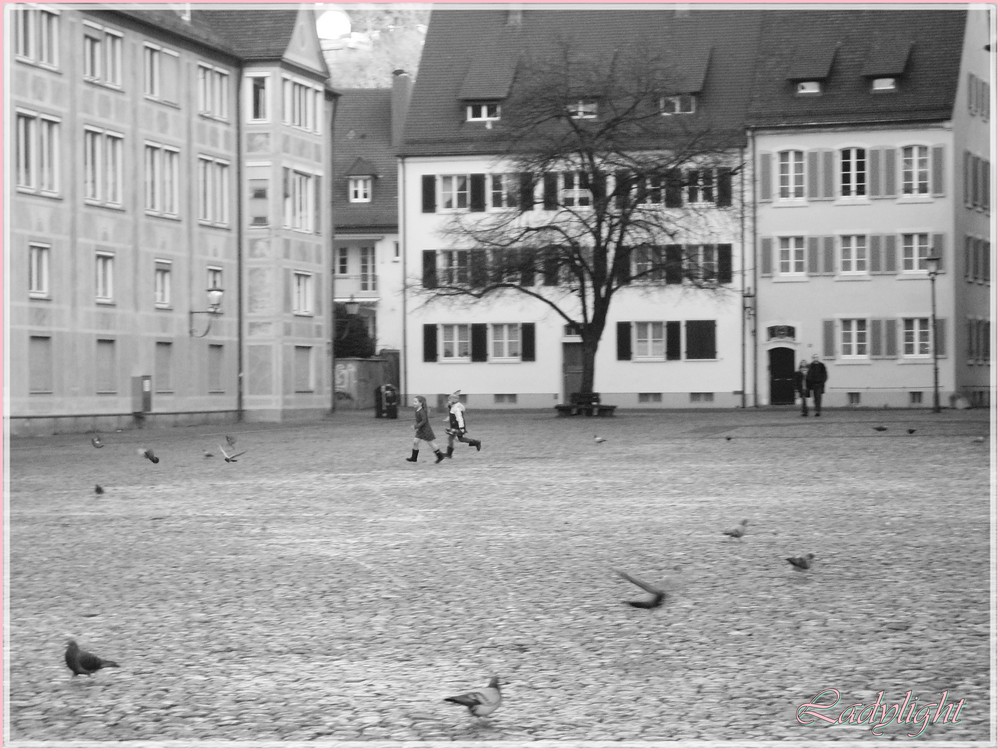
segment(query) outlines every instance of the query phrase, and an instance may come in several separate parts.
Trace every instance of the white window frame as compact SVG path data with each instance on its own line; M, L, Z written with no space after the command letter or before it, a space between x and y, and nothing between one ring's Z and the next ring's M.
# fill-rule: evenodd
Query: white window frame
M929 146L914 144L900 147L900 165L901 177L900 182L901 194L905 197L929 197L931 189L931 158Z
M270 121L271 105L271 74L251 72L246 74L246 99L247 105L246 118L248 122L266 122ZM263 81L263 91L262 96L259 100L254 97L256 92L255 83L258 79ZM262 113L255 117L256 105L258 101L262 104Z
M168 56L174 59L175 67L179 70L180 57L178 52L146 41L143 46L143 92L145 97L158 101L177 105L176 97L170 98L166 95L164 81L164 71L163 58Z
M592 205L593 199L591 189L583 187L584 172L579 170L571 170L558 173L560 205L571 207L588 207Z
M348 177L348 197L350 203L370 203L372 199L372 194L373 178L369 176Z
M314 315L314 276L311 272L301 271L293 271L293 296L292 311L293 315L308 316Z
M123 33L90 21L84 21L83 66L83 76L86 81L115 88L122 88L122 65Z
M217 226L228 226L230 221L230 161L200 154L198 158L199 223Z
M347 276L349 272L349 268L350 248L343 246L338 247L337 264L337 269L336 274L340 276Z
M868 261L868 245L867 236L863 234L839 235L839 274L844 275L865 275L869 274Z
M791 276L800 277L805 276L806 270L806 240L804 236L784 236L778 238L778 272L780 276Z
M359 288L361 291L372 292L376 291L377 286L376 263L376 254L374 245L369 246L361 246L359 249L360 271L359 278Z
M891 92L897 90L897 81L895 77L878 77L871 80L871 92Z
M118 207L123 206L123 181L124 137L121 133L112 132L86 125L84 132L84 198L87 203Z
M467 104L466 111L466 118L468 122L488 122L499 121L501 118L501 106L499 102L493 101L487 102L479 102Z
M222 68L206 63L198 63L198 110L200 115L223 120L229 120L229 72Z
M521 326L517 323L496 323L490 325L490 362L520 362L522 347L521 340Z
M668 116L690 114L695 114L697 107L697 95L688 93L690 94L684 94L661 97L659 106L661 115Z
M666 324L661 321L653 321L647 322L637 321L634 325L633 361L666 361Z
M841 357L845 359L869 359L869 335L868 320L863 318L842 318L840 322L840 349Z
M168 217L175 217L179 215L180 191L180 153L178 148L155 142L145 141L144 146L145 191L145 210L147 214Z
M60 11L45 7L22 7L15 8L12 18L14 27L14 41L15 55L18 60L58 70L59 62L60 34L61 15Z
M316 214L317 204L316 200L317 192L320 188L320 175L295 168L285 167L283 173L285 192L283 208L283 226L296 231L312 233L318 230L319 220Z
M806 177L805 152L799 149L788 149L778 152L777 158L778 184L778 200L785 202L804 202L806 197L805 191Z
M469 324L442 324L440 328L442 361L457 362L471 362L471 328ZM449 347L451 352L449 355Z
M868 155L867 149L860 147L846 147L839 150L840 162L840 179L839 194L840 198L867 198Z
M903 319L903 356L907 358L922 359L931 358L932 336L929 317L910 317Z
M686 203L690 205L707 205L714 204L716 200L716 187L715 170L710 168L693 168L686 171L686 181L684 188Z
M469 209L470 191L470 175L457 175L441 175L439 181L439 205L441 211L465 211Z
M46 299L50 297L50 282L51 244L31 242L29 246L28 285L29 297L38 299L42 298Z
M694 279L703 282L718 282L718 244L697 244L686 247L690 252L687 261L689 267L684 279Z
M488 193L489 209L494 210L505 210L518 207L520 202L519 195L520 188L519 175L515 173L497 173L489 175L489 189Z
M321 133L322 113L322 100L323 92L321 87L290 76L282 76L282 122L289 126L316 133Z
M440 252L441 264L441 277L446 285L468 285L471 278L471 252L467 250L444 250Z
M95 299L100 304L114 304L114 271L115 257L114 253L107 251L97 251L95 265Z
M573 101L566 104L566 111L571 119L596 119L598 111L598 104L597 100L584 98Z
M902 233L900 247L900 267L903 273L916 274L926 274L926 258L931 248L931 234L926 232L911 232L909 233Z
M171 294L172 268L172 261L163 259L155 259L154 278L154 306L161 309L170 308L172 300Z
M48 195L58 195L60 191L61 176L60 143L61 119L27 110L18 109L16 113L15 137L16 157L16 182L18 190Z

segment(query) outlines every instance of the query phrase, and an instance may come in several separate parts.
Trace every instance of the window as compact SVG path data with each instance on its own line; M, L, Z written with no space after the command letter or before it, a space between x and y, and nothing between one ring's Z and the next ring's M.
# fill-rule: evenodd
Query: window
M821 94L822 90L821 82L817 80L811 81L802 81L796 84L796 94L805 96Z
M18 189L48 193L56 193L59 189L59 129L60 121L54 118L26 112L18 112L16 116L16 167Z
M778 156L779 176L779 198L785 200L801 199L805 197L805 165L804 152L797 150L780 151Z
M121 206L123 202L123 137L118 134L90 128L84 130L84 177L85 187L84 196L87 201L114 206Z
M495 121L500 119L500 104L497 102L483 102L481 103L472 103L467 105L467 121L472 122Z
M696 97L692 94L663 97L660 100L660 111L662 115L693 114L696 109Z
M319 180L318 176L289 168L283 168L285 189L284 210L284 227L306 232L312 232L318 230L319 224L317 213L319 194L318 186Z
M198 80L199 114L226 120L229 115L228 109L229 97L229 74L225 70L205 64L198 64Z
M348 186L349 202L354 203L372 202L372 177L351 177L348 181Z
M865 235L840 236L840 270L842 274L864 274L868 272L867 257L867 239Z
M313 349L311 346L295 346L294 351L294 388L297 393L307 393L314 391L313 378L313 369L312 365Z
M930 333L930 323L928 318L903 318L903 355L911 357L929 357L931 352Z
M29 266L28 285L29 297L36 298L45 298L49 296L49 274L51 249L49 245L32 243L29 246Z
M170 103L176 104L178 100L177 94L179 75L179 55L175 52L156 45L146 44L144 48L144 93L146 97Z
M440 207L447 210L468 209L469 205L469 178L465 175L442 175L440 182Z
M492 348L492 359L496 360L513 359L519 359L521 355L520 336L521 324L493 324L491 328Z
M318 88L290 78L282 78L283 108L283 123L313 132L320 132L322 100L322 91Z
M632 254L634 269L634 275L639 281L652 282L661 282L665 281L666 257L666 247L662 246L641 245L635 248Z
M907 272L920 272L926 270L926 258L930 252L929 237L928 233L909 233L902 235L902 271Z
M592 202L588 173L581 171L572 171L560 173L561 191L561 202L563 206L590 206Z
M96 256L96 275L95 294L97 302L102 303L109 303L113 302L114 285L114 254L106 252L98 252Z
M179 151L174 148L147 142L145 146L146 192L146 211L165 215L176 216L179 211Z
M255 177L250 175L254 173L263 175L269 168L248 167L248 183L250 196L248 206L251 227L265 227L269 225L269 191L270 179L265 176Z
M251 75L247 77L249 92L248 94L249 120L254 121L267 121L269 118L268 95L268 88L269 76L265 75Z
M53 383L54 369L52 339L48 336L29 336L28 361L29 393L36 394L48 394L53 392Z
M927 146L908 146L902 148L902 195L914 196L918 195L923 196L929 195L930 183L929 150Z
M470 280L470 252L467 250L447 250L441 252L443 266L442 270L444 283L454 285L461 285L468 284Z
M571 119L593 119L597 117L597 102L593 100L586 100L582 99L567 104L566 109Z
M687 270L686 277L695 281L718 281L718 246L711 244L703 245L690 245L686 247L687 259Z
M841 355L846 358L865 358L868 354L868 335L866 319L841 319Z
M209 393L220 393L224 392L223 379L224 355L224 346L220 344L208 344L208 389Z
M649 359L664 360L666 349L665 326L664 322L636 322L634 327L635 335L635 344L634 359Z
M337 269L337 275L348 275L348 267L349 249L345 247L338 248Z
M169 308L171 303L171 282L172 262L167 260L161 260L157 259L155 262L154 281L154 303L156 308Z
M847 148L841 150L841 179L840 196L845 197L862 197L866 195L867 176L866 167L866 150L861 148Z
M871 88L873 92L884 92L895 91L897 87L896 79L893 77L881 77L872 80Z
M88 22L84 22L84 78L89 81L116 87L120 87L122 83L122 45L123 35L119 32Z
M470 355L470 326L466 324L446 324L441 326L442 347L443 359L468 359Z
M294 272L293 306L292 313L298 315L313 315L313 274L306 272Z
M779 241L779 275L805 275L805 237L781 237Z
M50 67L58 66L59 32L59 13L48 9L29 7L23 7L15 9L15 53L18 59Z
M362 246L360 249L360 290L365 291L376 291L375 254L375 248L372 246Z
M117 380L116 376L117 370L116 343L115 339L98 339L96 343L95 360L95 393L100 394L115 394L117 390Z
M229 221L229 165L226 161L203 156L199 156L199 221L219 225L226 225Z
M694 169L687 172L687 197L688 203L712 203L714 200L715 170L711 169Z
M519 178L517 174L490 174L490 208L499 209L516 208L519 204Z
M153 382L157 393L170 393L173 389L172 383L173 357L172 343L168 342L156 342L155 345Z

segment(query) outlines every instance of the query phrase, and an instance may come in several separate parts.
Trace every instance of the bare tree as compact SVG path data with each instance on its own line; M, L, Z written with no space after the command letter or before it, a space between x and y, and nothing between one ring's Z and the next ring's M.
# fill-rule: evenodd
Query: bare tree
M595 358L614 295L629 286L652 291L674 283L685 289L724 291L732 275L731 244L713 242L733 223L732 177L736 172L732 133L720 133L705 114L696 111L692 77L709 60L693 61L694 73L637 44L624 51L581 54L563 41L557 55L544 59L521 58L512 91L488 137L497 143L498 171L468 177L468 212L457 213L443 231L452 248L445 263L425 267L421 287L431 300L484 298L512 291L544 302L581 336L583 355L582 391L593 391Z

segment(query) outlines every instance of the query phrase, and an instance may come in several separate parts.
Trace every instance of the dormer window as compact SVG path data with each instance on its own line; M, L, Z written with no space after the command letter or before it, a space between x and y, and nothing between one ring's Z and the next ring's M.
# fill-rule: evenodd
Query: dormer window
M802 81L796 84L796 94L804 96L821 94L822 90L821 82L817 80L815 81Z
M565 106L571 119L595 119L597 116L597 101L589 99L582 99L569 103Z
M887 92L897 90L897 79L893 77L872 78L871 89L874 92Z
M466 109L468 122L483 122L496 121L500 119L500 103L495 102L481 102L468 104Z
M696 97L693 93L680 95L662 97L660 101L660 112L664 115L693 114L696 110Z
M371 176L358 176L348 178L348 194L350 203L364 203L371 202L372 198L372 183L373 181Z

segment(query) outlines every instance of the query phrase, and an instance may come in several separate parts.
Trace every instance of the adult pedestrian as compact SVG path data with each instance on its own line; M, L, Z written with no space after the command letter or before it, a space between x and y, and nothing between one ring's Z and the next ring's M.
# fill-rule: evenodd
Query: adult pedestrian
M425 397L421 395L416 395L413 400L415 411L414 429L415 433L411 455L406 461L416 462L418 457L420 442L425 441L429 444L437 458L435 463L440 463L445 457L444 453L439 449L435 441L436 437L430 425L427 403Z
M828 376L826 367L820 360L818 354L812 354L812 361L809 365L806 375L806 385L813 398L815 412L815 416L821 416L822 398L827 380Z
M801 416L808 416L808 402L809 392L806 383L806 378L809 366L807 361L804 359L800 361L798 370L794 374L794 386L796 393L801 399Z
M467 425L465 417L466 408L460 400L460 389L449 395L447 402L449 413L449 428L445 430L448 436L447 458L452 458L454 449L454 443L456 439L461 442L466 443L480 451L482 447L481 441L467 437Z

